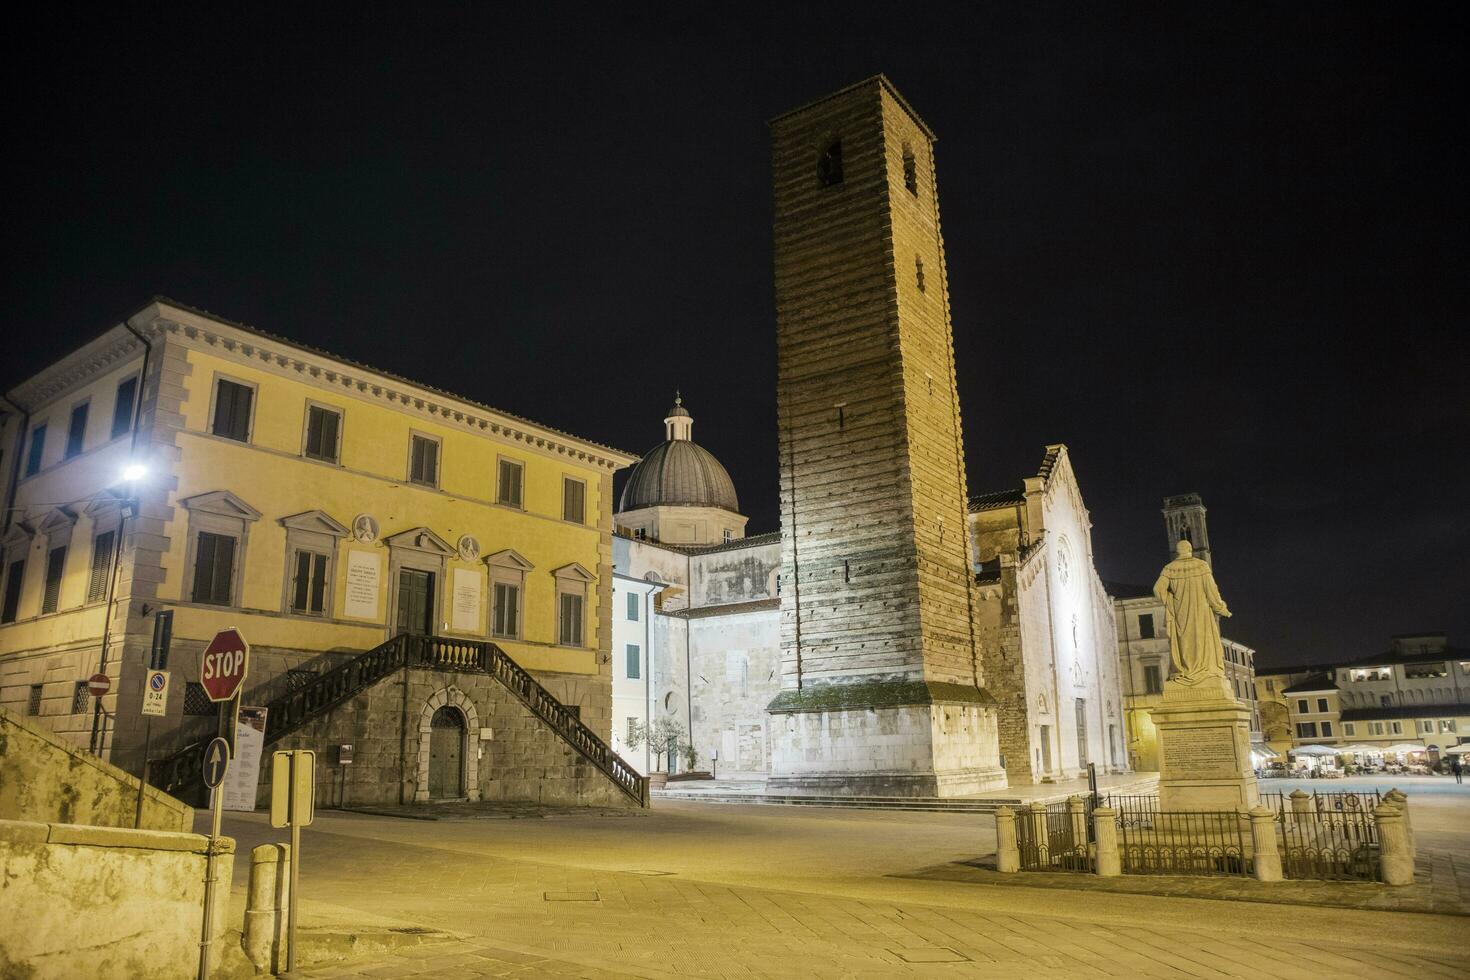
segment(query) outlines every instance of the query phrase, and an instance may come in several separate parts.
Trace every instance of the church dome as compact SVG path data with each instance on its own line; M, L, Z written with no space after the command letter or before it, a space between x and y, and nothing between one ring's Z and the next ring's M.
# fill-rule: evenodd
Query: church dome
M620 498L619 512L659 506L700 506L721 508L738 514L739 506L733 482L722 464L707 450L691 440L692 417L678 395L665 420L667 440L644 455L643 459L632 467Z

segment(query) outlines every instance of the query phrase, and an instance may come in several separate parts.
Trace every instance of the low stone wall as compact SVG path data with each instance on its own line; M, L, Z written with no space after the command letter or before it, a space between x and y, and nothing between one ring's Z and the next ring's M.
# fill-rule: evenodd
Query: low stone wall
M0 906L7 910L0 918L0 976L44 980L132 978L189 978L197 976L208 838L193 834L0 820ZM234 857L234 841L222 837L216 854L217 898L213 928L216 962L221 951Z
M113 765L100 760L49 731L0 708L0 819L51 822L107 827L134 827L140 780ZM152 787L144 788L140 828L152 830L187 832L193 825L193 808Z

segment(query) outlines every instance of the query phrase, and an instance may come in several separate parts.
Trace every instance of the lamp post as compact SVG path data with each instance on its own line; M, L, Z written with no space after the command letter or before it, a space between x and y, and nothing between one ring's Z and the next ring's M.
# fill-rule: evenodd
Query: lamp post
M105 674L108 660L112 620L119 572L122 558L127 518L131 516L136 519L140 510L139 485L147 476L147 468L140 463L132 462L123 469L121 483L128 489L120 501L121 515L112 557L112 567L105 606L98 672ZM95 701L89 749L93 754L100 757L105 736L104 713L100 696ZM147 777L146 771L140 778L145 782Z

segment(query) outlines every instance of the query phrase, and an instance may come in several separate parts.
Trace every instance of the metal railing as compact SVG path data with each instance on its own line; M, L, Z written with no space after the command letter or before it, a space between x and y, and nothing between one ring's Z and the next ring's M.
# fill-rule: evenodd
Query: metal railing
M568 708L555 698L500 648L489 642L407 634L396 636L268 702L265 744L272 744L401 668L410 667L488 674L496 679L583 757L595 765L640 806L648 806L648 780L618 756ZM207 741L199 741L150 766L149 782L176 796L200 781L201 763Z
M1312 809L1304 812L1289 811L1279 823L1283 874L1288 878L1320 880L1380 880L1376 823L1371 809L1340 810Z
M1095 871L1095 859L1088 840L1092 818L1092 802L1089 798L1080 814L1074 813L1066 801L1049 804L1043 809L1020 808L1016 811L1015 820L1020 867L1024 871Z
M1137 811L1148 819L1119 820L1119 853L1122 873L1127 874L1214 876L1248 876L1251 872L1246 845L1247 832L1240 815L1232 811L1195 811L1155 812Z

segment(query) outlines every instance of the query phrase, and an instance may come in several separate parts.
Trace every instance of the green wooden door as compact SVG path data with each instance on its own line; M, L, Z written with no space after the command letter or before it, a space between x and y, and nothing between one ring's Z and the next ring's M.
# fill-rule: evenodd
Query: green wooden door
M397 632L420 635L433 633L433 573L414 569L401 569L398 586L398 604L396 624Z

